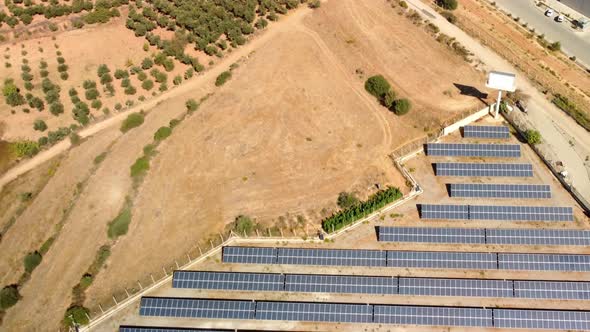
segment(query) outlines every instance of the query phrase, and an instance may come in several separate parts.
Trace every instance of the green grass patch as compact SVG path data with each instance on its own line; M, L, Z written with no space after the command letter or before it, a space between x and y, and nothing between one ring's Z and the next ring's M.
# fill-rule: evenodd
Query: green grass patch
M97 165L101 163L106 159L107 153L108 152L104 152L95 157L94 162L95 165Z
M89 314L89 310L82 306L74 305L68 308L64 316L64 325L69 326L74 326L74 323L81 325L87 325L89 322L87 315Z
M155 133L154 136L154 140L159 141L161 141L165 139L171 135L172 131L173 130L169 127L163 126L164 127L160 127Z
M8 285L10 286L6 286L0 290L0 309L3 310L7 309L13 306L17 303L20 298L20 296L17 285Z
M28 273L32 273L33 270L41 263L42 259L42 254L37 251L29 253L25 256L24 261L25 271Z
M216 86L220 86L226 83L232 76L232 75L230 71L223 71L216 79L215 84Z
M82 289L86 289L87 288L92 284L93 280L93 276L89 274L85 274L80 280L79 284Z
M572 102L566 97L559 94L556 94L552 101L556 106L565 112L569 115L580 125L586 129L590 131L590 119L586 113L581 110Z
M365 201L359 203L349 208L342 210L323 220L322 225L323 229L328 233L336 231L368 215L402 197L403 195L399 189L394 187L388 187L387 189L379 191L370 197Z
M48 238L42 245L39 251L41 255L45 255L48 251L53 243L55 239L55 236L51 236L53 237Z
M132 178L135 178L143 176L149 170L150 166L150 161L148 156L143 156L139 158L135 161L135 162L130 168L130 174Z
M134 128L138 127L143 124L144 120L144 115L141 113L133 113L128 115L128 116L123 122L120 128L121 132L125 133L130 130Z
M118 237L126 234L128 230L128 227L132 217L131 211L131 207L125 207L113 221L109 223L108 232L108 237L112 239L116 239Z

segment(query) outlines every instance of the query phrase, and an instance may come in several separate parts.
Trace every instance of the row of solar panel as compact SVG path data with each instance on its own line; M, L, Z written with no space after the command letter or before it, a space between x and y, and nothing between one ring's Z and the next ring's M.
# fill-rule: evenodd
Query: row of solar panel
M426 154L430 156L468 157L493 157L516 158L521 157L521 148L519 144L494 144L450 143L428 143L426 146Z
M457 252L405 251L389 251L354 249L313 249L291 248L249 247L237 247L232 246L223 248L222 257L224 263L275 264L306 265L333 266L401 267L430 268L469 269L533 270L546 271L590 271L590 255L558 254L527 254L505 253Z
M458 163L450 162L448 163L434 163L435 172L437 176L458 176L481 177L533 177L533 171L532 164L518 164L496 163Z
M134 326L119 326L119 332L231 332L244 331L246 330L222 329L213 329L191 328L182 328L168 327Z
M332 322L337 323L374 323L404 325L453 326L512 328L575 330L590 330L590 311L531 310L472 308L461 307L417 306L368 304L357 304L304 302L220 300L203 299L142 297L140 307L140 316L178 317L217 319L246 319L292 321Z
M386 242L408 242L433 243L488 244L517 245L555 245L590 246L590 230L537 229L489 229L483 228L479 229L469 228L440 228L418 227L387 227L379 226L377 229L378 240Z
M573 207L554 207L532 206L503 206L481 205L449 205L427 204L421 204L419 207L421 219L439 219L462 220L495 220L518 221L574 221Z
M525 184L491 184L469 183L467 184L449 184L450 197L459 198L511 198L536 199L551 198L551 191L549 185Z
M509 128L505 126L478 126L470 125L463 127L463 136L466 138L479 138L500 139L504 139L509 138L510 135Z
M485 297L586 300L590 300L590 282L569 282L518 280L466 279L391 277L294 274L222 272L196 271L175 271L173 278L173 288L254 291L280 291L293 292L365 294L392 295Z

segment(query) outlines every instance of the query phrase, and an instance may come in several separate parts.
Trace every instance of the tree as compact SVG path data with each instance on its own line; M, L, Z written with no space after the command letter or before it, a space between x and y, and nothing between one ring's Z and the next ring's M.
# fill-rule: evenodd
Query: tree
M50 104L49 109L50 113L54 115L54 116L58 116L60 114L64 112L64 106L58 101L57 101Z
M453 10L457 9L458 5L458 4L457 0L436 0L437 5L445 9L449 10Z
M43 132L44 131L48 128L46 124L43 120L39 119L34 121L34 130Z
M85 96L87 100L92 100L96 99L99 95L98 89L92 88L85 91Z
M533 145L535 145L541 143L542 139L542 137L539 131L531 129L530 129L526 131L524 136L528 144Z
M343 209L346 209L354 206L358 204L359 202L358 198L352 193L345 192L341 192L338 197L337 202L338 206Z
M367 92L380 99L391 89L391 87L387 80L381 75L376 75L367 79L365 83L365 88Z
M399 99L395 101L393 105L393 110L392 110L396 115L400 116L405 114L409 112L411 108L411 104L409 100L405 99Z
M1 310L5 310L11 307L17 303L20 298L20 296L17 285L8 285L10 286L6 286L0 290L0 308Z
M173 82L174 85L180 85L182 82L182 77L179 75L178 75L174 77Z
M129 77L129 74L127 70L119 69L117 69L114 74L115 78L117 79L121 79Z
M101 77L106 74L111 72L106 64L102 64L98 66L97 71L98 76Z
M145 70L152 68L152 67L154 63L151 59L146 57L142 62L141 67Z
M3 89L3 94L6 100L6 103L11 106L17 106L22 105L26 102L25 101L24 97L20 94L20 91L14 83L12 79L9 79L5 81Z
M193 99L190 99L186 101L186 107L189 112L193 112L197 109L199 105L198 102Z
M153 81L148 79L147 79L142 82L142 87L143 89L148 91L152 89L154 85Z
M25 256L24 260L25 272L30 273L41 263L42 259L42 258L41 254L37 251L29 253Z

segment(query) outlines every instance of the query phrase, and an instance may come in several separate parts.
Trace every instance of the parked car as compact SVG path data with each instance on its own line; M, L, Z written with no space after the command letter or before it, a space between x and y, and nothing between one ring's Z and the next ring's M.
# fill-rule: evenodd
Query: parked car
M554 10L550 8L548 8L545 12L545 16L550 17L552 17L554 14Z
M518 100L516 101L516 105L524 114L528 113L528 111L526 103L522 100Z
M563 15L559 14L561 15L556 16L555 19L556 22L560 23L564 21L564 15Z

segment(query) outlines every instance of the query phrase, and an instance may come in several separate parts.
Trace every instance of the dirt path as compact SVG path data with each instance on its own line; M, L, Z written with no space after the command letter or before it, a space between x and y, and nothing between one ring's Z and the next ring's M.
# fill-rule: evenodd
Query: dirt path
M199 75L176 88L171 89L171 90L145 102L137 105L106 120L92 125L78 133L81 138L89 137L120 123L131 113L150 109L156 106L164 100L170 99L189 92L205 82L219 75L222 71L226 70L233 63L243 57L247 57L250 53L271 39L277 34L284 30L284 27L300 21L311 9L304 7L288 15L278 22L270 25L269 28L251 41L230 54L223 59L214 67ZM68 150L71 146L71 142L67 139L62 141L32 158L22 162L5 173L0 179L0 192L6 183L8 183L25 173L63 152Z

